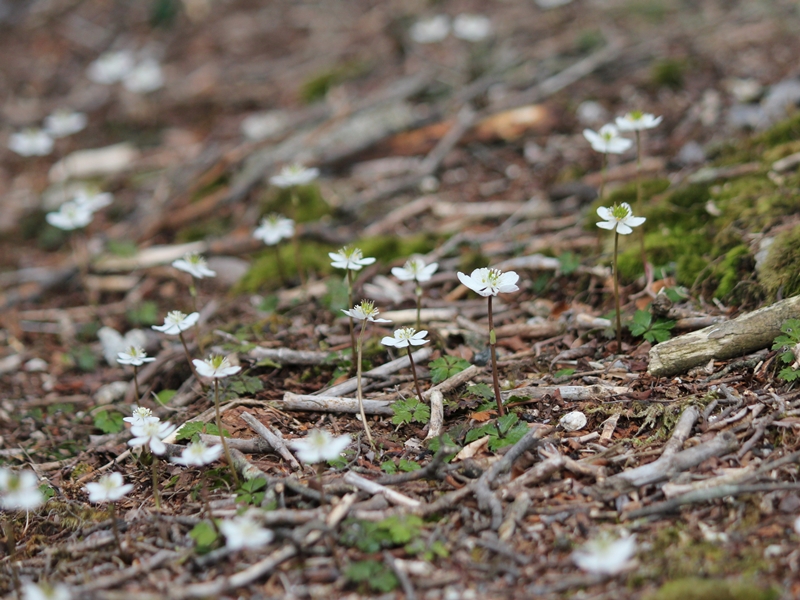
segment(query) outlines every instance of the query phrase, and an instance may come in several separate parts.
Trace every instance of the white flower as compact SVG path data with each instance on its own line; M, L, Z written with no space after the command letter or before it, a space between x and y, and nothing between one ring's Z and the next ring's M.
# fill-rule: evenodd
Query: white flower
M225 356L217 355L212 355L206 360L193 359L192 361L199 375L214 379L221 379L237 373L241 370L241 366L231 366L229 359Z
M119 352L117 356L117 363L124 365L139 366L156 360L152 357L148 357L146 352L141 347L135 346L131 346L125 351Z
M347 269L358 271L364 266L370 265L377 260L373 257L363 257L361 249L357 248L348 249L343 247L336 253L330 252L328 253L332 261L331 265L336 268Z
M154 59L145 59L137 65L123 77L123 84L125 88L132 92L142 94L154 91L162 87L164 83L163 75L160 64Z
M660 124L663 118L662 116L656 117L651 114L638 111L632 111L621 117L615 119L616 125L620 131L638 131L655 128Z
M71 111L64 109L58 109L44 119L44 129L52 138L60 138L68 136L81 131L86 127L88 120L85 113Z
M73 199L73 202L80 207L88 210L93 213L109 205L113 202L113 194L107 192L105 193L95 193L85 189L78 192Z
M89 501L94 503L107 502L113 502L127 495L133 488L133 484L125 484L122 474L117 472L113 472L103 476L97 482L89 483L83 488L89 496Z
M23 589L22 600L72 600L72 594L67 586L61 584L51 585L47 583L42 583L38 585L31 582L24 582Z
M60 206L58 211L47 213L45 217L48 223L53 226L63 230L68 231L82 228L88 225L93 219L93 212L85 207L73 202L66 202Z
M87 72L88 78L97 83L108 85L121 81L134 67L134 55L129 51L124 50L120 51L110 52L105 53L88 66Z
M417 22L410 28L409 33L412 40L421 44L426 44L440 42L446 38L450 29L450 18L446 15L437 15L429 19Z
M647 218L641 217L635 217L629 204L623 203L609 207L598 207L597 213L604 221L598 222L597 226L604 229L613 230L620 234L627 235L632 232L632 227L636 227L644 223Z
M44 502L44 496L40 490L37 476L31 471L25 471L15 472L6 468L0 468L0 507L9 510L31 510L36 508Z
M199 313L195 312L187 315L179 311L170 311L165 318L165 323L161 326L152 326L153 329L169 335L176 335L192 327L199 320Z
M472 42L479 42L489 37L492 32L492 25L490 19L482 15L470 14L462 13L457 16L453 23L453 34L457 38Z
M290 238L294 236L294 221L279 214L272 214L262 220L259 227L253 233L253 237L260 239L267 245L275 245L285 238Z
M587 418L583 412L579 411L571 411L560 418L559 423L566 431L576 431L582 429L587 423Z
M608 535L603 535L587 543L580 549L572 553L572 560L577 566L590 573L597 574L613 575L620 572L629 566L629 562L636 552L636 542L633 536L625 534L617 540Z
M518 290L517 282L520 278L515 272L511 271L504 273L498 269L488 268L481 268L473 270L470 277L459 271L457 275L462 284L484 297L495 296L499 293L510 293Z
M189 444L182 452L181 457L172 457L171 461L177 464L185 466L203 466L211 463L215 461L221 456L223 448L219 445L208 446L203 441L197 441Z
M335 437L324 430L313 430L304 438L291 441L289 444L295 451L299 459L306 463L315 463L339 458L343 450L350 444L351 440L350 436L346 434Z
M395 267L391 269L391 273L401 281L410 281L415 280L421 283L430 280L432 276L438 269L438 263L432 263L427 266L423 259L417 257L413 257L406 261L403 267Z
M219 528L226 539L226 546L229 550L234 551L246 548L258 548L269 544L274 538L273 532L260 526L256 521L246 516L239 516L231 519L223 520L219 523Z
M598 152L605 153L621 154L631 147L633 142L629 139L620 136L619 131L615 125L611 124L607 124L602 126L598 132L588 129L584 129L583 134L586 139L590 142L593 149Z
M362 300L360 304L354 306L353 309L348 310L342 309L345 314L357 320L365 320L370 322L385 323L391 322L390 320L378 318L379 311L374 307L374 303L368 300Z
M208 268L206 259L196 252L186 253L182 259L175 260L172 264L173 267L190 274L195 278L202 279L205 277L216 277L216 272Z
M153 416L152 411L145 407L138 406L133 409L131 417L126 417L122 420L129 423L133 426L140 426L147 422L151 421L156 422L161 420L157 417Z
M34 128L29 128L20 132L11 134L9 138L8 147L16 153L22 156L45 156L51 153L53 149L54 142L51 136L43 130Z
M424 330L418 332L413 328L409 327L399 329L394 331L393 337L385 336L381 341L382 344L398 348L404 348L410 346L418 346L429 342L425 338L428 332Z
M270 177L270 183L275 186L281 188L288 188L296 186L305 185L316 179L319 174L319 169L315 168L307 168L299 164L294 164L283 167L279 174L274 176Z
M167 437L178 428L170 423L152 419L147 420L140 424L134 424L131 428L131 433L134 437L127 444L133 447L148 445L150 449L154 454L161 455L166 452L166 447L162 440Z

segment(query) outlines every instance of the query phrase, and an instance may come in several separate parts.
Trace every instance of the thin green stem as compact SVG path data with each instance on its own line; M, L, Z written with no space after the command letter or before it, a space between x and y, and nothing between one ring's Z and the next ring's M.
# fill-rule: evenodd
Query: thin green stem
M348 288L348 309L352 309L354 305L353 295L353 291L352 270L347 269L346 279ZM349 330L351 341L351 362L356 353L356 349L355 326L353 317L349 315ZM352 374L352 365L350 373Z
M119 529L117 523L116 507L113 501L109 503L109 514L112 524L112 530L117 547L121 555L125 554L122 547L120 538Z
M607 154L602 152L601 180L600 187L598 193L598 198L602 200L604 193L604 189L606 180L607 170Z
M207 481L205 474L205 471L201 471L200 475L201 479L201 485L200 494L205 513L218 537L221 535L216 522L213 517L213 515L208 498Z
M135 398L135 400L137 407L141 405L138 403L140 402L141 396L140 390L138 382L138 366L133 364L134 374Z
M416 330L419 331L421 330L421 317L420 319L421 311L421 300L423 292L421 285L418 283L415 291L416 297Z
M375 446L366 417L363 404L362 379L362 340L366 324L366 320L362 321L362 325L357 344L357 396L360 414L362 421L370 445L374 450Z
M224 453L232 473L234 484L238 488L239 484L238 477L233 460L230 453L223 431L221 419L219 395L219 381L216 377L214 380L214 393L215 411L216 423Z
M152 452L150 452L152 460L151 464L153 493L154 497L155 509L160 512L161 506L159 490L158 469L158 458L156 454Z
M179 332L179 337L185 351L185 354L191 370L194 376L201 386L204 391L206 390L206 387L199 375L192 361L191 355L184 337L183 332Z
M621 351L621 314L619 290L618 261L618 251L619 233L615 230L613 264L613 273L614 293L616 317L616 330L617 352Z
M496 352L496 334L493 323L492 298L491 294L488 298L488 319L490 343L490 349L492 368L492 372L494 392L498 409L498 415L502 417L505 413L503 405L500 391Z
M2 515L2 524L4 532L6 538L7 550L9 557L9 565L11 572L13 585L18 599L22 599L19 576L15 562L16 560L16 542L13 521L12 523L7 515Z
M280 279L282 284L286 284L287 280L283 263L278 243L273 245L276 259L276 264Z
M642 148L640 135L640 131L636 129L635 133L637 153L637 160L636 164L637 172L637 192L636 215L641 216L643 213L643 200L642 177L641 170ZM638 233L641 257L644 270L647 272L647 260L644 235L644 227L640 227Z
M292 202L294 206L295 228L294 226L293 242L295 254L296 267L300 281L301 286L305 287L306 283L305 275L302 266L302 256L299 235L298 219L299 215L299 197L295 186L292 186L291 190Z
M412 354L412 346L409 344L407 347L408 354L415 385L416 390L420 403L424 403L423 397L419 383L416 370L415 365Z

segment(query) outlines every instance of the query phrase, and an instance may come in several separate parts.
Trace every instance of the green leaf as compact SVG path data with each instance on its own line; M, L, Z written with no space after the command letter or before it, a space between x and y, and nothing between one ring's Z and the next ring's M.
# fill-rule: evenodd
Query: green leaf
M263 501L266 494L267 481L261 477L245 481L236 492L236 501L256 506L260 505Z
M576 369L572 368L565 368L556 372L553 376L554 378L558 378L565 377L573 375L576 371Z
M210 551L218 538L217 534L212 525L206 521L201 521L189 532L189 536L195 541L197 553L204 554Z
M400 459L398 466L401 471L406 472L410 472L418 470L421 468L419 464L415 462L404 459Z
M428 449L435 453L438 452L443 443L447 448L454 448L455 451L445 456L445 462L450 462L456 455L461 448L458 444L456 444L449 433L445 433L433 439L429 442Z
M174 397L177 392L176 390L169 389L165 389L155 394L155 398L158 403L162 406L164 406Z
M475 395L484 399L494 401L494 391L488 384L484 383L480 383L476 384L467 384L467 391L471 394Z
M580 258L572 252L567 252L558 256L559 264L559 270L564 275L568 275L576 271L580 264Z
M386 473L390 475L397 473L397 468L393 461L388 460L381 463L381 469Z
M629 325L629 329L634 336L641 336L651 328L652 316L648 311L637 310L632 321Z
M159 324L159 309L157 304L152 301L144 301L136 305L127 312L127 318L130 323L135 326Z
M118 412L114 411L101 410L95 414L93 420L94 426L106 434L113 434L121 432L124 427L123 415Z
M390 592L396 588L399 583L395 575L387 566L380 562L370 560L368 561L356 561L351 563L345 570L345 577L350 581L354 583L366 583L370 589L377 592L386 593Z
M462 371L470 366L469 362L461 358L446 355L440 357L429 363L429 367L431 371L431 378L433 383L437 384Z
M395 413L391 420L396 426L413 422L426 423L430 420L430 407L420 401L415 397L404 400L398 400L391 405L391 409Z
M256 364L256 366L261 367L266 367L279 369L283 366L269 358L261 358Z
M204 423L200 421L188 421L176 432L176 441L189 440L194 440L196 435L202 433L219 436L219 431L215 423ZM226 437L230 437L229 432L225 429L222 434Z

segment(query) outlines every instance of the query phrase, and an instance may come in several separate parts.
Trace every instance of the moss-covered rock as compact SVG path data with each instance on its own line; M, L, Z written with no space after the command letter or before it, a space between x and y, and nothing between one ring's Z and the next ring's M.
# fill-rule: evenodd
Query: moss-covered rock
M759 279L770 298L774 298L780 293L784 298L800 294L800 225L793 228L778 235L770 247L766 258L759 274Z
M715 579L704 579L693 577L669 582L665 584L656 592L647 596L645 600L777 600L781 594L773 588L765 589L750 583L738 581L730 581Z

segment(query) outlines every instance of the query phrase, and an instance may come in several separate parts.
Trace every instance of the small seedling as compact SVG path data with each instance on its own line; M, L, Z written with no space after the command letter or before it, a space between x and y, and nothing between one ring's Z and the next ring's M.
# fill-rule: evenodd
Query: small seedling
M431 416L430 407L422 403L416 398L410 398L406 400L399 400L390 405L394 415L392 418L392 423L399 426L405 424L410 424L411 422L426 423L429 421Z
M640 336L652 343L660 343L668 340L671 336L670 331L675 325L674 321L668 320L658 319L654 321L651 313L643 310L638 310L635 314L631 323L628 325L629 329L634 336Z
M800 378L800 360L798 355L800 355L800 319L789 319L782 324L781 329L782 334L775 338L772 349L780 352L779 356L779 360L786 365L780 371L778 376L788 383Z
M436 359L429 363L431 379L434 384L440 383L469 367L470 363L464 359L453 356L445 355Z

